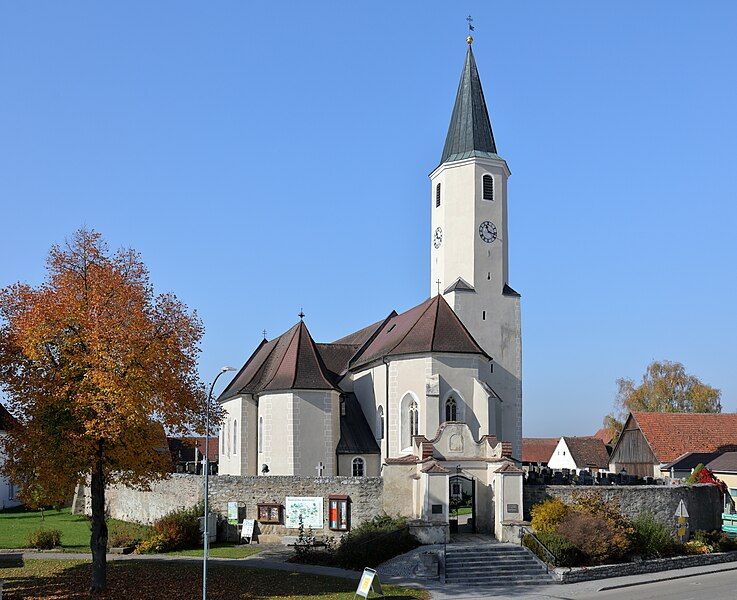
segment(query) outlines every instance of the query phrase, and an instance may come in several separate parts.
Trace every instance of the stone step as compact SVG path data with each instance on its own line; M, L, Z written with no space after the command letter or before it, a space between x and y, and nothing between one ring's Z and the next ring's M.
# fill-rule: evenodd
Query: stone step
M533 576L511 576L468 577L446 578L446 583L469 585L484 585L493 586L497 585L501 586L522 585L543 585L555 583L550 576L543 576L539 575Z
M521 572L538 572L546 570L544 566L536 563L529 563L524 565L507 565L490 567L482 565L471 565L467 566L455 565L446 565L445 573L469 572L496 573L500 573L504 572L508 573Z
M473 555L495 556L518 555L523 555L528 554L526 550L518 547L518 549L510 550L483 550L479 549L457 550L446 549L446 555L455 556L460 556L458 557Z
M490 565L501 564L507 562L512 562L516 563L523 562L537 562L533 558L528 555L518 555L494 557L493 558L485 557L470 556L465 558L455 557L446 555L446 563L466 564L475 563L481 563Z

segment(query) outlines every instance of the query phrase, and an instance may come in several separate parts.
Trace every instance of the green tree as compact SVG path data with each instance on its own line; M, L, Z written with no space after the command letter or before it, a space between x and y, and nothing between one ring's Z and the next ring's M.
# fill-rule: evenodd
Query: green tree
M609 428L617 437L623 426L623 422L629 412L676 412L699 413L721 413L721 391L702 382L698 377L688 374L682 363L664 360L651 362L647 367L640 383L628 378L621 378L616 381L618 390L615 402L615 412L605 417L604 426Z

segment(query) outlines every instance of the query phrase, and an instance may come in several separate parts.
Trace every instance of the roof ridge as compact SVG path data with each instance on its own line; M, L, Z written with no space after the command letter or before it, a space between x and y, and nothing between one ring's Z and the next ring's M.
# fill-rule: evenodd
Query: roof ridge
M407 330L401 338L391 348L391 350L384 355L387 356L400 345L414 328L427 311L432 306L433 302L433 298L429 298L424 302L429 302L428 306L423 310L417 318Z
M295 329L295 330L290 339L286 349L281 358L281 359L276 367L272 376L264 385L264 389L268 387L275 378L280 371L282 365L287 355L287 351L291 345L292 341L297 333L298 329L296 325L289 329ZM284 333L281 337L287 334L289 330Z

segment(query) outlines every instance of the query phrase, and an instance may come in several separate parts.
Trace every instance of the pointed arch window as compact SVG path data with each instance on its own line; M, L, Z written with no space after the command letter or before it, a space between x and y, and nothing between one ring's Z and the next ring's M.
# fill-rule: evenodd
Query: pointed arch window
M383 406L379 406L377 410L376 436L376 439L380 440L384 439L384 411Z
M360 457L357 457L352 460L352 477L364 477L365 473L365 463L364 459Z
M232 451L233 455L237 454L237 420L234 420L233 425L233 447Z
M441 185L439 182L436 186L435 195L435 203L436 207L440 207L441 203Z
M487 174L483 176L483 196L482 196L484 200L493 201L494 199L494 184L492 176Z
M445 421L457 421L457 403L454 397L450 396L446 401L445 408Z
M409 406L409 417L408 421L409 429L409 433L410 443L412 437L418 435L418 425L419 421L418 408L416 401L412 401Z

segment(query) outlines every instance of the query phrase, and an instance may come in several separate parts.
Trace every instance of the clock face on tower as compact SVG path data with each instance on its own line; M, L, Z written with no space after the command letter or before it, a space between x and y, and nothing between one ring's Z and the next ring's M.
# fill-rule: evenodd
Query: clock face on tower
M485 221L481 223L479 229L479 233L480 237L484 242L489 243L493 242L497 237L497 230L495 225L490 221Z
M433 240L434 247L437 249L441 246L443 237L443 233L442 228L438 227L435 231L434 233Z

